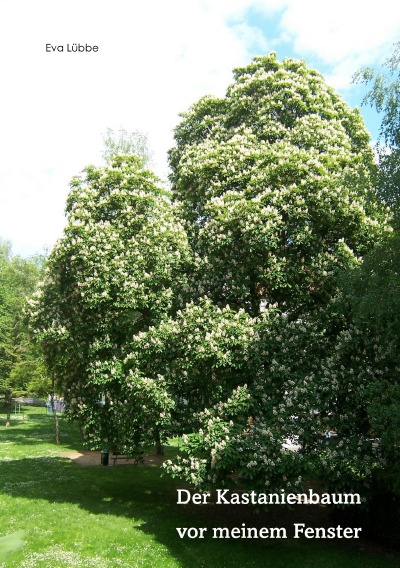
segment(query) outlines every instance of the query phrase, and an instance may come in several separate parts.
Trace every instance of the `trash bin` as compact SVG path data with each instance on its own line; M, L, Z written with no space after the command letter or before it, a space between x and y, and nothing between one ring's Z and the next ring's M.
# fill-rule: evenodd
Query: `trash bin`
M106 466L108 466L109 462L109 451L101 451L101 465Z

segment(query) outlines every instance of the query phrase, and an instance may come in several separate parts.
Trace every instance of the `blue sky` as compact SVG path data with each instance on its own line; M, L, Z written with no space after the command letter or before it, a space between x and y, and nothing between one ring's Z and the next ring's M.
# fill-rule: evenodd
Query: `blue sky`
M2 88L0 94L0 237L12 241L15 254L29 255L51 247L62 232L64 221L64 207L70 179L90 163L101 164L102 135L107 128L139 129L147 134L154 154L154 170L164 180L168 172L166 153L173 143L172 130L178 121L178 115L204 94L223 95L232 78L232 68L250 63L251 57L274 50L280 59L289 56L302 59L322 73L352 107L359 106L365 89L351 83L352 74L362 65L378 65L391 53L394 42L400 41L400 4L389 0L380 0L379 4L368 0L203 0L148 0L144 3L126 0L0 0L0 68ZM97 53L46 52L45 44L64 45L78 42L100 46ZM370 109L362 108L370 134L376 138L379 120Z
M264 38L269 41L273 50L277 52L279 58L288 57L299 59L305 59L308 65L316 69L324 75L338 91L352 108L357 107L361 110L367 128L373 140L378 137L381 118L376 110L367 105L361 104L368 89L366 85L352 83L352 73L363 66L371 66L379 69L381 63L390 52L394 42L400 41L400 10L392 6L387 14L394 18L396 22L397 34L387 34L393 41L386 41L377 45L377 51L383 55L367 53L358 66L344 66L344 74L340 69L337 61L356 59L363 55L361 50L353 49L351 43L344 54L338 58L330 56L324 52L320 55L317 42L308 46L297 45L294 33L287 33L283 19L289 9L287 5L271 14L266 14L257 6L249 10L247 21L255 27L261 30ZM335 3L326 2L325 7L327 20L331 11L335 9ZM361 3L353 2L359 13L360 26L363 21L362 13L363 9ZM339 23L335 31L336 22L334 22L331 30L333 39L342 27ZM339 2L337 14L341 14L341 18L345 18L346 11L342 10ZM364 5L364 9L368 11L368 1ZM318 20L316 20L313 26L318 26ZM329 45L334 45L334 41L330 41ZM356 26L356 22L352 21L352 25ZM371 8L371 14L375 13ZM369 3L372 9L373 4Z

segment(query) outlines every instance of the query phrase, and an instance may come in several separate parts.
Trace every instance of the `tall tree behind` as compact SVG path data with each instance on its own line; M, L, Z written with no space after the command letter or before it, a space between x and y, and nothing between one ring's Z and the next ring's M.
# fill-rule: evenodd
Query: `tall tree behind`
M134 130L130 132L121 127L118 132L108 128L103 136L104 147L103 154L103 158L108 166L117 155L136 155L140 160L140 165L150 167L152 159L152 154L149 148L148 140L146 135L138 130Z
M46 377L40 352L30 339L25 314L26 298L32 294L36 287L40 276L43 259L39 257L24 259L17 256L12 256L10 243L1 242L0 247L0 393L5 399L7 411L7 424L10 423L11 400L13 396L17 396L29 393L43 395L46 388Z

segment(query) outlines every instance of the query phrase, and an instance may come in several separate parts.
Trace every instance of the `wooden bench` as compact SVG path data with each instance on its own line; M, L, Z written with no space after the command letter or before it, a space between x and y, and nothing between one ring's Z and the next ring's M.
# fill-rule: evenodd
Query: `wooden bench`
M144 452L142 451L133 456L129 456L125 454L122 454L116 451L112 452L110 457L113 462L113 465L115 465L117 461L121 460L125 460L127 462L131 460L133 460L134 465L135 464L144 463Z

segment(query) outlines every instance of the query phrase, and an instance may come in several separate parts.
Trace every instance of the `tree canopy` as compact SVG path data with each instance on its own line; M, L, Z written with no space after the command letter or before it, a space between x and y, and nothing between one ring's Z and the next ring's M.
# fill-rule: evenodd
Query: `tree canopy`
M333 487L359 487L379 464L373 451L366 399L369 368L363 369L364 352L353 348L360 332L345 308L337 275L360 265L364 256L391 233L386 208L375 192L376 164L359 111L350 109L317 72L309 69L304 62L287 59L280 63L273 53L234 71L234 81L223 98L203 97L184 114L175 132L176 145L170 152L172 192L166 191L136 156L116 156L105 168L88 167L82 177L73 180L67 204L67 228L49 257L44 282L32 303L32 321L45 352L50 371L62 387L72 415L81 421L89 446L130 449L175 433L184 435L184 448L175 461L165 463L168 471L202 488L238 481L244 487L276 490L299 487L312 459ZM339 437L333 445L324 435L332 429Z
M279 62L273 54L255 58L251 64L233 71L235 80L222 99L207 97L200 99L183 117L175 132L176 146L170 152L173 194L181 206L193 247L200 259L198 278L200 293L210 295L215 301L243 308L254 315L259 314L261 300L271 304L277 302L283 309L297 313L325 303L332 294L337 271L363 255L381 234L379 206L374 198L372 181L375 168L368 135L358 111L352 110L325 82L319 73L308 68L304 62L289 59Z
M140 159L135 156L118 156L104 168L88 167L83 176L73 179L67 203L67 227L47 260L44 282L31 302L32 324L44 347L48 366L69 404L70 412L80 420L89 444L93 447L124 445L137 446L141 436L154 437L154 425L157 421L156 414L164 412L164 390L160 396L160 408L150 395L151 383L141 376L130 377L123 374L122 364L127 348L135 334L157 324L163 317L176 310L179 294L183 292L189 253L185 231L176 217L173 205L153 174L142 168ZM152 400L152 426L140 429L139 438L129 422L134 407L140 406L137 411L144 418L138 390L147 399Z

